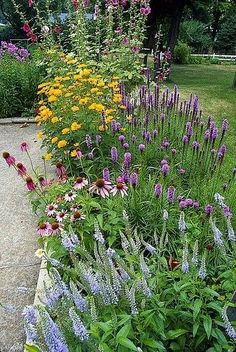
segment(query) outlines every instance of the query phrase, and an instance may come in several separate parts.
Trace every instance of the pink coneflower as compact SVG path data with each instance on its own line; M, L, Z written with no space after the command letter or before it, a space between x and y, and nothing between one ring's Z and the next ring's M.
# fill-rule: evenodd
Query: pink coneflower
M49 185L49 182L42 176L40 177L39 178L39 182L41 187L45 187Z
M6 161L9 166L9 167L15 164L15 158L12 156L7 152L3 152L2 157L3 155L3 157Z
M100 178L96 180L89 189L89 192L94 193L98 195L101 195L104 199L107 196L109 196L109 191L110 191L112 187L110 182L103 180L105 179Z
M119 33L118 34L123 32L123 31L122 27L118 27L115 29L115 33Z
M88 180L82 177L77 177L74 184L74 188L77 189L81 189L88 185Z
M20 150L23 152L27 152L29 149L29 144L26 142L22 142L20 146Z
M77 204L73 204L70 209L71 212L76 212L79 208L80 206Z
M76 194L72 191L71 191L67 193L66 193L64 197L64 198L67 202L71 202L72 201L76 198Z
M63 178L66 174L66 172L65 168L61 162L57 162L56 165L56 172L59 177L59 178Z
M38 226L37 230L37 234L41 236L46 236L50 234L51 230L51 225L47 222L45 223L40 223Z
M26 186L29 191L34 191L36 188L36 186L31 177L26 177Z
M64 210L62 210L56 214L56 219L59 223L63 221L65 218L66 220L67 214Z
M128 188L124 182L117 182L115 186L114 185L111 191L114 197L117 193L120 193L122 198L125 196L127 196L127 190Z
M125 38L123 38L122 42L124 45L128 45L129 44L129 40L126 36Z
M56 205L58 204L52 203L48 205L47 206L45 210L47 215L50 217L54 216L56 214L56 210L58 206Z
M23 164L22 163L18 163L16 164L18 175L23 176L25 176L27 172L27 170Z
M71 217L71 221L74 222L80 221L85 219L86 218L85 215L78 211L77 211L73 213Z
M134 54L138 54L140 51L140 47L135 46L131 48L131 50Z
M57 222L55 222L51 224L50 236L51 235L57 235L60 231L60 224Z

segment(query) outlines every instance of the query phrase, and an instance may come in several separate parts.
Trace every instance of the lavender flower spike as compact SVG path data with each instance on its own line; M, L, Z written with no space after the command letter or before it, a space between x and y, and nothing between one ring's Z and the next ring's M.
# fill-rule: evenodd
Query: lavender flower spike
M206 269L206 259L204 254L201 261L201 264L198 272L198 276L203 280L204 280L207 274Z
M188 255L188 244L186 240L185 245L183 250L182 263L182 267L181 265L182 271L183 273L187 273L189 270Z
M76 285L71 281L70 283L70 287L72 295L72 298L77 308L82 312L84 312L88 310L88 305L86 299L82 297L82 296L78 290Z
M40 307L40 312L42 329L43 335L47 346L49 351L52 352L69 352L68 348L60 331L58 327L54 321L52 319L49 314L45 309L41 308Z
M163 212L163 220L166 221L168 220L169 216L169 215L166 209L164 209Z
M229 241L236 241L236 235L234 230L232 226L230 218L228 216L227 220L227 224L228 236Z
M220 230L216 227L215 222L214 220L214 223L211 216L210 219L210 223L214 237L214 241L217 246L223 246L223 241L222 239L223 235Z
M225 307L222 312L222 319L223 319L226 332L231 339L236 341L236 332L232 325L231 324L231 323L228 317L227 312L227 307Z
M182 234L186 229L186 227L185 218L184 220L185 215L183 211L181 211L178 225L179 230Z
M75 311L73 307L71 307L69 311L69 315L73 325L73 329L75 334L79 339L79 340L83 342L84 341L89 339L89 335L83 323L80 318Z

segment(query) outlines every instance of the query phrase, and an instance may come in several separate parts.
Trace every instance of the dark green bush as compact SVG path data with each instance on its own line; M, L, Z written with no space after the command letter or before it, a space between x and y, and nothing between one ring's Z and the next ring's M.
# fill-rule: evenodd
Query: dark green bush
M181 42L178 42L178 43L174 50L174 62L178 64L185 64L189 63L191 51L190 47L185 43Z
M25 61L19 61L5 54L0 60L0 118L19 116L24 112L28 110L32 110L35 101L37 96L37 86L41 79L42 72L42 68L37 65L32 59L28 59Z
M11 26L7 25L5 26L0 26L0 41L8 41L14 37L13 30Z

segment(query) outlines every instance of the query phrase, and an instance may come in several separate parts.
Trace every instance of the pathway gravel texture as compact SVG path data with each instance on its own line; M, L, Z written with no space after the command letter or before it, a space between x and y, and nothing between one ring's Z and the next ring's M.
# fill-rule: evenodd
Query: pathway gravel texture
M39 259L34 255L37 248L37 236L35 232L36 220L36 216L32 214L31 206L26 196L27 191L22 180L11 166L10 169L0 154L0 304L6 308L0 307L0 352L21 352L24 350L23 345L25 338L21 316L24 306L28 305L33 303L40 265ZM40 142L35 139L37 127L34 125L21 129L19 125L0 125L0 152L7 150L18 160L30 168L26 153L21 152L19 146L24 141L30 144L30 153L37 166L42 164L40 146Z

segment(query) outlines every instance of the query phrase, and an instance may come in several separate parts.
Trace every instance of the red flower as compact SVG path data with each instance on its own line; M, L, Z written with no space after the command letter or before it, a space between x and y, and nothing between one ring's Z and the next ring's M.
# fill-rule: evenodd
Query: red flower
M26 22L25 22L22 27L23 31L27 33L31 31L30 25Z
M58 24L54 29L54 32L58 34L61 33L61 28Z
M31 32L30 38L32 42L37 42L38 38L36 34L32 33Z

